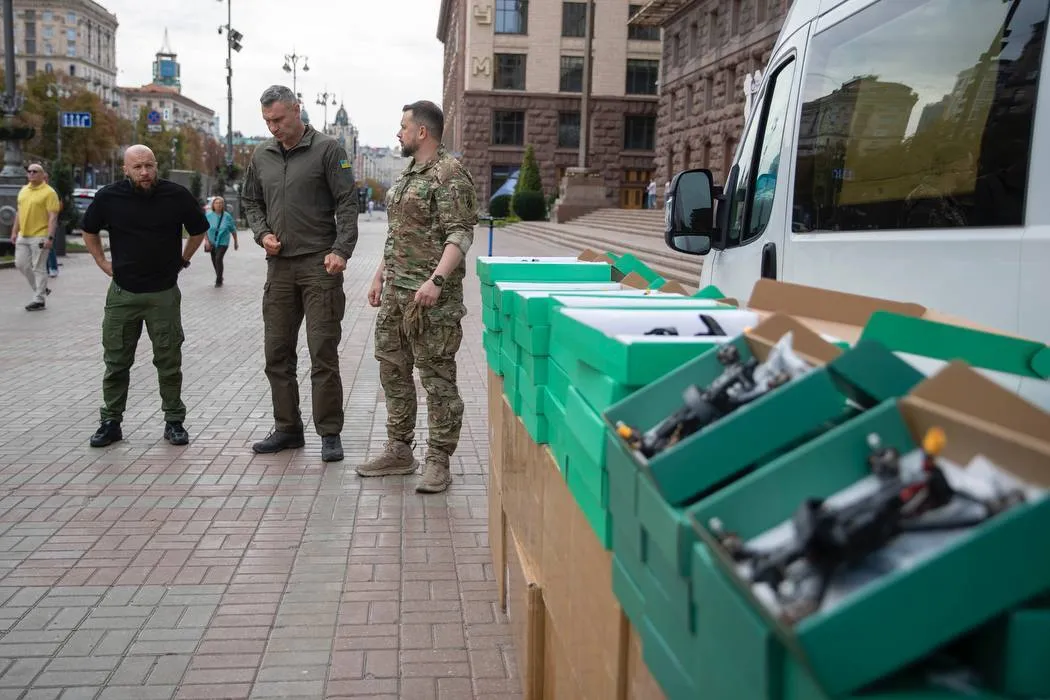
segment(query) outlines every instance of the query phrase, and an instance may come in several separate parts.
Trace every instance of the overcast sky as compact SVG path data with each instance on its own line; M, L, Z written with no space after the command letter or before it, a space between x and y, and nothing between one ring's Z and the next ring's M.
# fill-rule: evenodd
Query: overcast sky
M419 99L430 99L441 105L443 46L436 38L439 0L232 0L232 26L244 35L242 51L233 53L234 129L248 135L268 134L260 115L258 97L272 83L292 84L292 75L281 70L286 53L306 55L310 71L303 73L301 60L296 84L313 124L321 125L324 108L315 104L318 94L327 90L343 102L365 145L394 147L403 104ZM183 94L218 113L226 129L225 37L216 30L227 22L226 0L186 0L146 3L136 0L98 0L118 18L117 43L118 85L137 86L151 82L154 54L160 49L166 26L172 50L179 56ZM333 120L337 108L328 107L328 121Z

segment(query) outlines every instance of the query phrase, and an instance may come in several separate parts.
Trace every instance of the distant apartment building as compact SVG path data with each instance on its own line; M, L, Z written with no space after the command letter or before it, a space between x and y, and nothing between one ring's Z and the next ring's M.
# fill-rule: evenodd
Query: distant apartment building
M790 0L652 0L630 20L630 27L663 29L661 85L657 120L655 170L661 186L682 169L704 167L710 169L718 182L722 182L731 165L745 122L746 88L752 85L770 58L773 46L790 5Z
M355 174L358 180L370 179L374 180L384 187L390 187L396 180L407 165L408 159L402 156L398 149L387 147L380 147L364 146L359 148Z
M484 208L489 198L520 165L526 145L534 146L545 192L555 195L566 168L577 166L580 135L586 3L547 0L441 0L437 35L445 48L443 104L446 121L444 142L473 173ZM602 0L595 4L589 166L603 173L609 204L635 208L643 205L645 187L652 175L656 145L657 100L660 65L660 31L658 27L628 27L627 19L642 8L643 0Z
M118 25L117 17L93 0L14 0L14 36L16 75L17 81L22 83L40 73L46 73L67 76L78 81L87 89L96 93L106 105L116 107L119 99L116 83L117 68L116 63L115 36ZM0 41L0 57L4 51L4 44ZM4 24L0 15L0 27Z

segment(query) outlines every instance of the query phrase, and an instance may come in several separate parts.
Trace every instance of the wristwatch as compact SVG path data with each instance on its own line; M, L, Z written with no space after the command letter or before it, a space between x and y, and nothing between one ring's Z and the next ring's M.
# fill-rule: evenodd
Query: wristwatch
M441 274L435 274L431 279L435 286L440 288L443 286L445 279Z

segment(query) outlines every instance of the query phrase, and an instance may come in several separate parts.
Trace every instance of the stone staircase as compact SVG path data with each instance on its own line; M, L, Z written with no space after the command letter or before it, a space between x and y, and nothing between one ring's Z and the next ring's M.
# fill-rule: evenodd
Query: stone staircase
M664 278L674 280L693 288L697 286L702 258L678 253L667 247L663 240L664 210L636 210L608 208L599 210L562 224L550 222L518 222L502 229L501 236L519 236L576 250L591 248L599 252L632 253Z

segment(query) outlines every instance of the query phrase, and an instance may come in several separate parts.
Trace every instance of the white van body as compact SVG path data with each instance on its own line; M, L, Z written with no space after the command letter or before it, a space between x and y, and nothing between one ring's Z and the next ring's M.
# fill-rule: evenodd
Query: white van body
M1050 343L1050 81L1039 90L1050 56L1043 45L1050 0L794 0L765 71L734 160L740 174L731 203L751 212L730 246L706 253L699 284L715 284L729 296L745 299L762 273L790 282L916 303L1031 339ZM1050 383L996 376L997 380L1050 408ZM755 185L761 173L772 173L773 184ZM1008 17L1010 33L1004 40L1000 32Z

